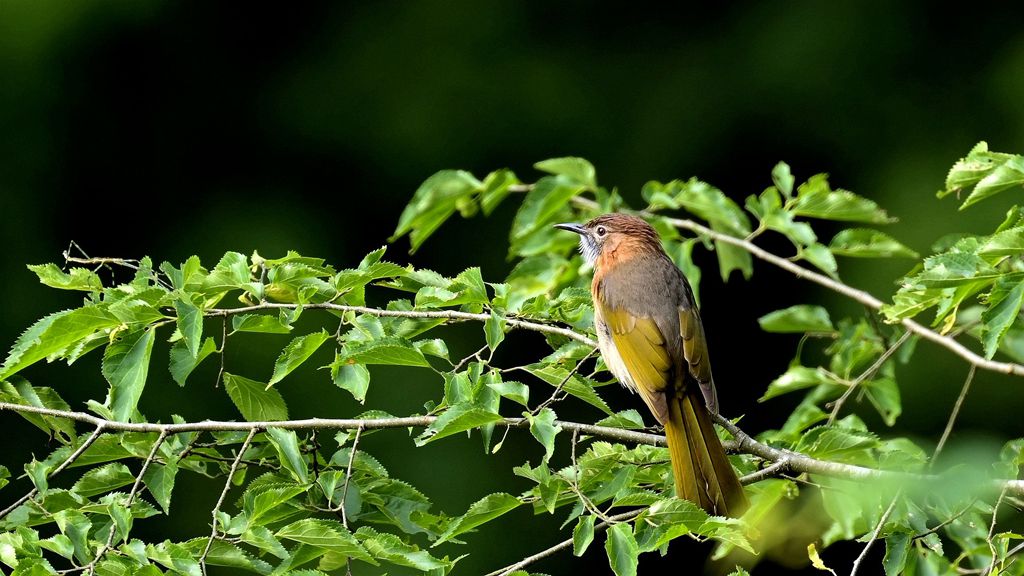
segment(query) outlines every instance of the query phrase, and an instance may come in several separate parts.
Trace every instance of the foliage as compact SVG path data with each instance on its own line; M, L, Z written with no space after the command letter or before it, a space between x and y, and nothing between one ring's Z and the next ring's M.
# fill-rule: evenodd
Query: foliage
M717 518L674 496L667 452L662 446L624 441L613 432L643 429L643 420L634 409L616 412L600 395L611 377L594 357L587 268L574 252L576 239L550 226L627 208L618 193L598 185L595 168L580 158L557 158L536 164L546 175L527 185L506 169L478 178L464 171L441 171L423 183L401 215L393 240L408 235L415 251L451 216L489 215L503 201L521 202L508 239L514 269L502 282L487 282L474 267L452 277L387 261L382 247L351 268L338 269L320 259L293 253L274 259L229 252L209 269L195 256L182 263L112 260L103 264L133 268L132 278L118 284L94 269L29 266L46 286L81 293L83 305L43 317L16 339L0 370L0 400L55 440L56 450L23 466L29 495L18 501L8 468L0 468L0 487L13 504L0 514L0 561L18 574L41 574L70 569L105 574L204 573L208 564L264 574L317 574L360 563L435 575L451 573L466 550L459 538L522 506L559 519L576 556L601 540L614 574L636 574L646 552L666 552L679 537L716 541L714 556L752 565L783 521L783 505L809 490L819 492L824 523L815 538L823 549L840 540L885 539L885 574L952 573L989 567L1020 575L1024 565L1011 562L1019 535L996 529L996 513L1005 496L986 489L994 478L1016 478L1023 440L1007 445L1002 463L989 473L956 469L932 477L932 456L909 439L888 437L855 411L842 416L845 398L857 393L887 426L896 422L902 411L896 366L911 359L915 340L899 322L933 308L940 333L976 337L990 359L997 351L1024 360L1024 326L1018 313L1024 300L1024 211L1015 205L991 235L946 237L904 279L883 313L890 326L864 317L833 319L821 305L798 304L760 318L764 331L802 335L796 355L786 372L767 385L762 402L793 393L803 394L793 412L756 440L831 464L828 473L793 469L793 475L754 474L748 479L752 508L743 519ZM801 183L780 163L771 174L773 184L741 205L711 185L695 179L645 184L643 215L660 231L668 253L699 289L693 249L713 249L723 278L753 275L752 241L769 232L783 236L793 247L789 259L838 280L840 257L918 258L917 254L874 226L894 220L870 199L833 187L821 173ZM533 458L509 472L530 482L526 491L492 493L458 511L438 511L429 495L390 473L358 440L372 428L420 426L417 447L467 433L478 436L486 453L500 450L507 428L522 427L540 444ZM287 420L292 374L325 347L334 352L322 375L362 404L378 365L410 366L443 376L432 401L406 421L371 409L353 421L297 423ZM198 364L223 360L234 334L290 335L267 372L228 364L217 379L245 422L218 427L138 410L154 367L166 365L174 381L185 387ZM197 526L193 539L146 541L134 529L146 519L189 505L190 496L174 489L181 475L219 479L224 493L212 513L212 534ZM56 388L29 383L21 373L41 360L75 362L86 356L100 357L108 396L87 403L93 417L72 414ZM1023 157L991 152L982 143L952 169L942 196L971 189L963 208L1024 182ZM524 366L497 366L493 354L518 328L542 333L551 353ZM464 359L451 358L443 327L458 321L478 321L483 348ZM558 418L559 401L587 405L597 426L586 435ZM882 482L869 491L851 472L865 468L916 475L914 483ZM771 462L751 453L731 456L741 473L751 474ZM849 224L826 242L814 225L820 219ZM153 358L158 338L170 342L169 358ZM337 428L333 443L316 439L314 429ZM312 315L319 321L311 331L297 321ZM814 544L807 562L825 566ZM178 428L146 425L170 419ZM218 317L224 330L209 330Z

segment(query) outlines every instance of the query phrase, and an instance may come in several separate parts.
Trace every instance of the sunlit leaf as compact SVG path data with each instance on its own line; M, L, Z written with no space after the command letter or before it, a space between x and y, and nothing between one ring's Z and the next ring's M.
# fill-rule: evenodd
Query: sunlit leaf
M288 420L288 411L282 395L274 388L268 388L265 384L250 379L225 372L223 376L225 390L246 421L263 421Z

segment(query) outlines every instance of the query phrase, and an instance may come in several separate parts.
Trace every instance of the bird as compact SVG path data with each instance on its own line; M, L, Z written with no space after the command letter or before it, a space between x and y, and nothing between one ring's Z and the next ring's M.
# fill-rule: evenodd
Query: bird
M712 424L711 414L718 414L718 399L712 375L704 329L690 283L664 250L657 231L642 218L624 213L610 213L593 218L584 224L571 223L555 224L556 228L574 232L580 236L579 248L583 256L595 269L591 285L595 328L602 357L613 376L628 389L638 393L657 421L664 426L677 496L698 505L710 514L738 517L748 508L748 500Z

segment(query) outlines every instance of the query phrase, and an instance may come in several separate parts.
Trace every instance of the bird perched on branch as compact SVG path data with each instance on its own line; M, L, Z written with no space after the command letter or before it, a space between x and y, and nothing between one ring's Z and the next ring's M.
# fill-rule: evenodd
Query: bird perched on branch
M580 234L580 249L587 261L595 265L592 287L595 323L601 353L612 374L628 389L638 392L666 433L677 496L692 501L711 514L740 516L749 504L736 474L713 427L710 414L718 411L717 396L711 372L703 325L688 281L663 250L658 234L646 221L634 216L615 213L597 217L584 224L559 224L555 227Z

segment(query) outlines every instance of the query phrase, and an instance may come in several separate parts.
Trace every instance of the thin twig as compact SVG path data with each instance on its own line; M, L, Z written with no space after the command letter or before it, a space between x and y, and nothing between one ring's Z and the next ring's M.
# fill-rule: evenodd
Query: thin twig
M536 414L551 404L559 399L558 395L562 390L565 385L579 370L584 362L590 358L600 350L595 346L589 353L579 360L560 382L550 396L538 406L531 410L531 414Z
M645 211L640 211L636 214L647 217L656 217L677 228L689 230L703 236L743 249L751 255L792 273L798 278L811 281L838 293L877 311L883 307L884 303L866 291L857 289L771 253L746 240L715 231L689 219L668 218ZM899 321L905 328L927 340L944 347L978 368L1001 373L1024 376L1024 365L990 360L984 358L951 337L940 334L918 323L912 319L908 318ZM575 197L573 203L591 209L598 209L598 203L585 198Z
M929 468L933 466L951 434L956 419L968 392L974 377L977 368L973 364L970 368L967 376L949 417L942 435L939 440L933 453Z
M866 557L868 552L878 537L885 523L893 511L902 493L902 488L897 491L889 505L877 523L868 541L854 562L851 569L850 576L855 576L859 568L861 563Z
M986 573L990 575L995 573L997 561L997 554L995 546L992 542L992 540L997 522L997 515L1000 507L1006 495L1006 488L1004 487L1001 491L997 500L993 508L990 525L987 536L987 541L992 557L991 563Z
M222 325L222 338L220 352L220 366L215 380L214 387L218 388L221 382L225 371L226 353L226 345L228 334L227 329L228 317L224 315Z
M81 456L96 440L104 432L104 425L100 424L95 429L91 435L66 459L56 468L47 475L48 480L65 469ZM38 489L34 487L24 496L17 501L0 512L0 519L4 518L11 512L27 501L34 497L38 493Z
M573 539L569 538L553 546L510 565L491 572L485 576L505 576L556 553L573 545ZM619 523L632 520L647 509L637 509L606 517L609 521L603 521L595 526L595 532L603 530L615 523ZM758 482L766 477L763 473L773 467L769 467L762 470L738 478L741 484L746 485ZM774 473L782 467L773 469Z
M569 484L571 489L578 497L586 510L598 518L609 524L618 523L608 516L597 507L590 498L583 494L579 487L579 482L581 478L581 472L578 466L576 455L576 450L579 434L579 430L574 430L571 442L571 461L573 472L573 476L572 480Z
M743 484L751 483L755 483L765 479L771 478L787 471L790 467L790 462L788 458L783 458L769 465L762 469L756 471L743 477L741 481L746 480Z
M104 419L87 413L0 402L0 410L41 414L89 423L95 426L103 425L109 431L152 432L172 434L195 431L248 431L273 427L292 430L311 429L354 429L360 427L367 429L426 427L437 421L437 416L421 416L363 419L323 419L317 418L297 420L244 422L226 421L207 421L170 424L119 422ZM755 440L719 413L712 418L734 436L735 441L723 443L729 453L748 453L773 462L788 458L791 471L843 478L868 480L889 479L918 482L939 480L935 475L883 470L849 464L816 459L798 452L771 447ZM555 424L568 431L577 430L583 434L624 442L657 446L666 446L665 436L631 430L556 420ZM1024 496L1024 479L992 480L992 487L998 489L1006 486L1008 495ZM496 424L519 428L529 428L530 422L525 418L505 418Z
M347 466L342 496L340 501L335 509L331 511L341 511L343 527L348 528L347 517L344 505L346 501L349 488L353 465L358 446L358 444L363 428L357 427Z
M227 479L216 504L212 511L212 525L211 532L199 561L200 566L204 575L206 574L206 559L211 549L213 541L216 535L218 522L217 516L231 486L232 479L244 454L256 433L258 428L251 428L227 474Z
M894 343L868 368L852 381L847 389L840 398L835 401L828 422L829 425L833 424L841 409L844 403L863 382L874 375L895 352L909 339L911 332L905 331L901 337Z
M161 431L157 439L154 443L136 478L128 495L126 506L128 510L128 514L131 515L131 507L137 494L143 478L151 463L154 459L159 448L169 434L167 431ZM97 565L112 547L117 529L116 523L112 522L106 542L101 547L97 553L96 557L87 565L82 569L88 574L93 574ZM122 537L127 538L127 533Z
M422 311L412 310L395 310L381 309L362 306L352 306L329 303L309 303L302 305L302 309L324 309L341 312L352 312L381 317L396 317L430 319L440 319L456 321L478 321L485 322L491 318L490 314L464 312L453 310ZM568 328L510 317L505 317L506 325L512 328L525 329L545 333L558 334L585 344L596 347L597 343L592 339ZM272 303L266 302L256 305L235 308L209 309L204 311L204 316L230 316L238 314L274 310L299 308L299 304Z
M569 538L553 546L542 551L527 557L515 563L491 572L485 576L506 576L529 565L554 554L573 545L573 539ZM605 529L615 523L629 521L642 513L645 509L638 509L607 517L612 522L604 521L595 526L595 532Z

